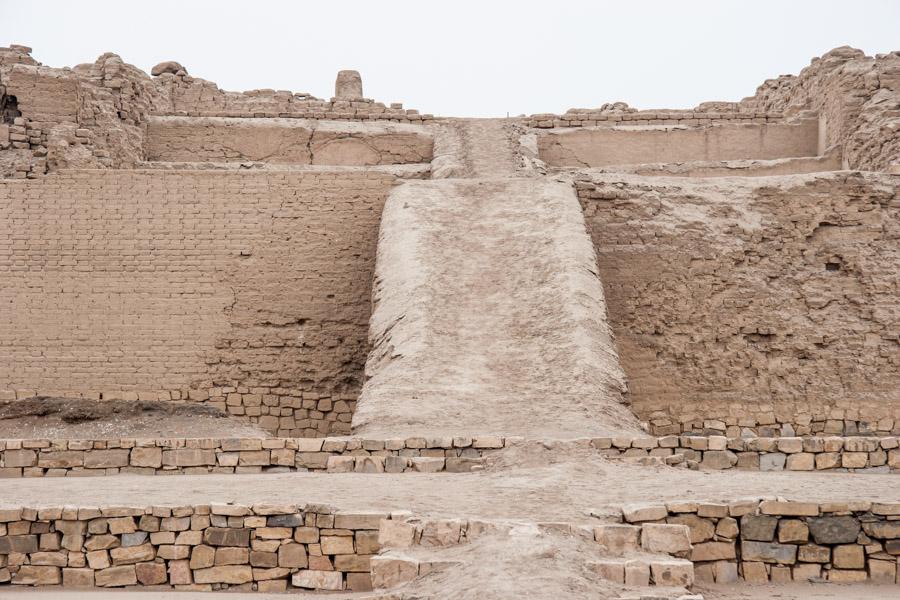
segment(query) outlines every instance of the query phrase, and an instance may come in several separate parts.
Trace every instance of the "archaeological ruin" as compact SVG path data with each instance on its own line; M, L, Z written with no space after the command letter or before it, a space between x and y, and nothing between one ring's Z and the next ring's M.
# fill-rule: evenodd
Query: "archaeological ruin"
M359 72L340 71L332 98L280 90L224 91L176 61L161 62L148 74L111 53L70 68L42 66L25 46L0 51L0 596L35 587L90 588L294 593L342 598L607 598L615 600L730 600L761 583L812 600L819 585L861 598L900 598L900 53L871 55L846 46L829 51L798 73L770 79L741 102L708 101L690 109L635 109L622 102L500 119L446 118L367 98Z

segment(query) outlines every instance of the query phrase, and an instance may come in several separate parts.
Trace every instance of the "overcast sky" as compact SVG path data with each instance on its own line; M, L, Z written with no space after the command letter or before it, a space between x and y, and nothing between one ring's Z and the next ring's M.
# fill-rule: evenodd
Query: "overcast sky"
M210 80L227 90L263 88L288 89L329 99L337 70L352 67L362 72L365 96L386 102L403 102L406 107L445 116L499 116L563 111L571 107L593 107L620 99L637 108L688 108L707 100L736 100L752 94L763 79L801 70L811 58L839 45L853 45L871 55L900 49L900 1L881 0L623 1L612 2L459 0L439 2L397 0L286 1L114 0L0 0L0 46L18 43L34 47L34 58L53 67L92 61L109 50L145 70L164 60L178 60L195 76Z

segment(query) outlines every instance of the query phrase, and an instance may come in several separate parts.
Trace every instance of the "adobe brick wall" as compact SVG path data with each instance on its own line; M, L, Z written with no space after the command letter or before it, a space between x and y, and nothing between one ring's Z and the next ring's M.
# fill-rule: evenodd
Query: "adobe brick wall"
M650 420L657 435L704 428L704 420L717 420L724 427L753 427L763 424L789 424L799 433L814 433L812 423L868 423L868 431L891 431L900 418L900 346L896 343L900 314L896 301L900 288L900 255L894 241L900 233L897 178L870 173L837 173L776 178L708 180L704 182L622 175L586 175L576 184L594 242L622 365L627 373L631 403L640 418Z
M46 394L209 401L283 435L306 436L348 431L365 357L375 245L382 204L394 181L391 175L374 172L299 172L99 171L66 171L43 180L8 180L0 182L0 277L0 397Z

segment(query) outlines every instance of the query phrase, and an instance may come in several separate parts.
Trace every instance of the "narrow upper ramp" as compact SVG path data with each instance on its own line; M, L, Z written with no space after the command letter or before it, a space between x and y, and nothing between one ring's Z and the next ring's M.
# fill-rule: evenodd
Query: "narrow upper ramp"
M502 434L549 438L580 437L638 431L638 423L625 404L625 382L607 322L602 285L596 273L595 253L574 191L569 184L526 178L411 181L394 189L387 200L381 222L370 333L373 348L366 366L368 379L361 394L353 422L355 432L393 437L407 435Z

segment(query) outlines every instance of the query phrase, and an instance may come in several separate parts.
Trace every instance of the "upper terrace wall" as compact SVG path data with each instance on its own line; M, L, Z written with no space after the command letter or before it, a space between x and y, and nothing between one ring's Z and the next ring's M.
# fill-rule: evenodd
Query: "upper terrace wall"
M750 179L729 178L700 181L612 174L584 176L577 186L598 255L598 264L633 408L642 419L650 419L658 433L673 432L710 420L735 425L789 423L796 427L827 420L878 423L878 430L891 431L900 416L900 306L896 303L900 292L900 197L896 178L884 175L837 172L832 174Z
M127 171L67 171L35 181L0 181L0 277L0 395L73 394L86 396L208 399L235 414L251 416L263 426L288 436L347 431L364 366L376 237L382 206L394 178L380 173L262 173Z
M681 161L717 161L743 159L773 159L789 157L815 156L818 152L819 124L816 118L807 118L792 122L772 123L726 123L712 126L694 127L687 126L667 127L663 126L566 128L549 129L538 136L539 157L552 166L574 167L676 162Z
M151 117L148 122L144 146L147 160L186 162L208 161L225 162L264 161L270 163L363 166L430 162L433 149L432 135L424 127L397 123L317 121L294 119L268 119Z

